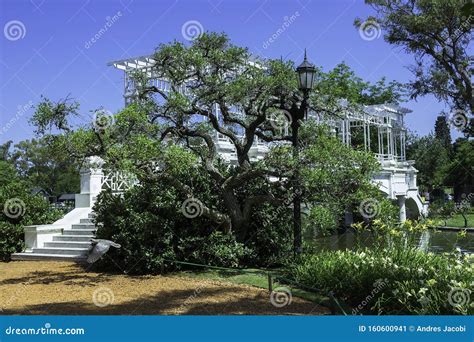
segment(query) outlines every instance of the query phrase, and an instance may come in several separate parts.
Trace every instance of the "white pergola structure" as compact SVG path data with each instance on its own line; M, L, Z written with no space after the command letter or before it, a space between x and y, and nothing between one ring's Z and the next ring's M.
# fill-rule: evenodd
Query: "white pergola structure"
M392 104L364 106L356 112L347 110L340 113L339 118L329 120L321 118L316 113L310 113L309 116L328 124L340 138L342 142L350 146L358 145L368 151L372 151L381 163L382 171L372 177L373 182L391 199L398 202L400 210L400 220L404 221L407 217L416 217L427 214L427 206L419 195L416 180L417 170L413 167L414 161L407 161L405 152L406 130L404 123L404 117L411 110ZM150 56L134 58L110 62L109 65L123 71L124 79L124 99L127 106L137 94L132 74L137 71L146 72L149 79L149 85L154 86L165 92L169 92L171 88L170 82L164 78L153 77L151 69L155 60ZM233 144L224 136L217 133L215 139L218 150L222 157L230 163L236 162L236 155ZM256 139L250 154L253 161L263 158L268 151L268 143ZM219 108L216 103L215 114L219 118ZM183 91L185 94L187 88L183 87Z
M379 160L394 160L404 161L406 157L405 149L406 131L404 124L404 117L411 110L395 105L389 105L385 104L381 105L364 106L358 113L348 111L342 114L342 118L332 122L332 126L337 130L342 142L351 147L354 129L358 129L362 132L364 149L367 151L373 151ZM377 141L373 141L373 135L376 134Z

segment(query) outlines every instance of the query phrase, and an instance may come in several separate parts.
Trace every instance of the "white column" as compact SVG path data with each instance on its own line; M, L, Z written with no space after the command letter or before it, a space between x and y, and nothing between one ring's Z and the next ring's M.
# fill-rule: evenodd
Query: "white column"
M351 146L351 123L350 119L347 119L347 137L348 141L347 145L350 146Z
M378 142L379 146L378 151L379 149L379 154L382 155L382 159L383 159L384 149L383 134L383 130L379 125L378 130Z
M367 143L367 131L365 117L364 115L363 127L364 141L364 148L366 152L368 148Z
M403 131L401 133L401 150L402 160L406 161L406 133L407 132Z
M397 197L399 208L399 221L401 222L405 222L406 220L406 204L405 206L406 196L404 195L397 195Z
M76 208L83 207L92 207L95 201L97 196L100 192L102 188L102 182L104 174L102 170L103 160L99 157L93 156L95 157L88 157L86 161L80 172L80 194L76 194L75 203Z

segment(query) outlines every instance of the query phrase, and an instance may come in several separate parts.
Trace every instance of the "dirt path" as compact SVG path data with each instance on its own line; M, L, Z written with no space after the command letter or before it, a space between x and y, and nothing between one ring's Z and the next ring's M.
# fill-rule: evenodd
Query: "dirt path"
M249 286L217 281L192 279L175 275L167 276L138 276L114 275L90 272L85 272L82 267L74 263L64 262L17 261L8 263L0 263L0 314L71 315L104 315L111 314L134 315L149 315L153 314L172 315L180 314L201 315L268 314L279 315L314 315L329 314L328 310L313 303L293 296L290 304L279 308L271 304L268 291Z

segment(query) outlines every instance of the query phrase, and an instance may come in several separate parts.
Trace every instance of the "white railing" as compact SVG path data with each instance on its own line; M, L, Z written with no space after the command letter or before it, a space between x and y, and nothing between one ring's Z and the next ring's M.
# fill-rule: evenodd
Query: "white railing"
M111 172L104 175L102 179L101 185L102 189L109 189L113 192L123 192L138 184L138 180L134 177L132 175L115 171L117 172Z

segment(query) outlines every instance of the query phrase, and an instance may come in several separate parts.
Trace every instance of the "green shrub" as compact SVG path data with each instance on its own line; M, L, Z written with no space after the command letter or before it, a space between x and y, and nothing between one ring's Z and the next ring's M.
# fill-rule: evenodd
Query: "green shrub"
M94 210L97 214L98 237L112 240L122 245L120 250L111 249L108 255L113 261L106 257L98 266L107 269L121 268L127 269L133 266L132 272L144 274L160 272L163 263L168 270L177 265L164 261L172 260L227 267L248 266L267 266L277 264L291 252L292 238L291 219L291 209L284 206L277 210L271 204L264 204L254 207L252 219L247 228L247 233L241 241L237 241L236 232L225 232L225 227L201 215L194 218L187 218L183 213L182 204L188 199L184 193L162 182L142 179L140 185L128 190L121 197L105 191L99 195ZM197 171L192 178L194 195L209 207L223 210L219 197L208 180ZM244 192L258 193L259 183L248 184L236 195L244 197Z
M247 256L249 255L250 251L241 243L236 242L234 236L217 231L213 231L209 236L202 238L189 238L182 242L186 247L193 246L194 252L188 256L188 261L210 265L215 265L225 267L237 267L241 265L241 261Z
M96 221L98 226L97 237L109 239L121 244L121 249L111 249L108 254L97 266L103 269L115 269L119 268L128 272L137 274L160 273L163 264L166 270L171 270L180 265L168 261L180 261L227 267L235 267L241 265L241 260L249 255L249 251L231 235L222 233L205 218L201 216L191 219L184 216L181 210L181 204L186 198L161 184L148 184L144 186L137 186L128 191L122 196L118 196L106 191L99 195L94 209L97 214Z
M10 254L23 250L24 246L23 232L23 228L21 225L17 225L6 222L0 222L0 260L5 261L10 261Z
M244 262L247 266L268 267L281 265L283 261L292 255L293 238L292 221L292 209L283 206L276 208L268 203L254 208L253 216L249 228L250 233L244 244L252 251L247 256Z
M308 217L305 218L305 236L312 237L321 235L325 236L335 232L338 227L338 222L337 218L332 211L328 208L318 205L310 209Z
M411 247L406 248L383 248L336 251L326 251L310 255L305 255L289 265L286 270L288 277L301 284L327 292L332 291L336 297L341 299L354 308L353 314L365 313L374 314L474 314L474 302L469 301L474 283L474 257L455 254L447 255L439 255L423 252Z
M22 251L24 247L24 242L23 227L27 225L51 223L63 216L60 211L52 208L46 200L40 196L31 195L30 190L31 186L28 182L18 176L12 165L4 161L0 161L0 174L2 177L0 181L0 256L1 260L6 261L10 260L10 254Z

